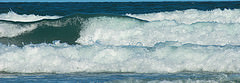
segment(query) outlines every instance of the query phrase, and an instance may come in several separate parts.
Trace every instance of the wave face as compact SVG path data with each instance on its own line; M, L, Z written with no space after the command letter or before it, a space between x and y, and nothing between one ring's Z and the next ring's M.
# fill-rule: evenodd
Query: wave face
M240 24L238 21L239 15L237 14L240 10L221 10L203 11L191 9L182 11L164 12L148 14L133 14L126 16L111 15L91 14L78 14L52 19L44 19L36 21L26 22L17 22L9 20L0 20L0 71L11 72L31 73L50 72L64 73L79 72L125 72L148 73L173 73L186 71L199 72L215 72L236 73L240 73L240 58L239 54L240 50L240 39L239 41ZM157 18L158 14L168 14L169 17ZM156 19L152 20L148 20L147 18L155 18L156 15ZM145 18L138 18L140 17L147 17ZM176 16L182 16L182 18Z
M172 73L184 71L198 71L215 72L219 72L240 73L240 55L239 57L240 50L240 46L202 46L189 44L185 45L181 45L177 44L179 42L164 42L160 44L153 47L126 46L110 46L96 45L90 46L74 45L70 45L62 43L59 43L59 41L56 41L52 44L38 44L26 45L23 47L1 45L0 56L0 71L13 72L33 73L40 72L54 72L58 73L81 72L126 72L149 73Z

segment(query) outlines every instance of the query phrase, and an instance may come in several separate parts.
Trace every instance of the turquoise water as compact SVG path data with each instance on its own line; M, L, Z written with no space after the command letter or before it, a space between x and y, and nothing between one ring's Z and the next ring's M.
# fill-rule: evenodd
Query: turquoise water
M76 3L73 2L69 3L0 3L0 82L6 83L13 82L65 82L116 83L180 83L236 83L240 82L240 38L240 15L239 2L148 2L100 3Z

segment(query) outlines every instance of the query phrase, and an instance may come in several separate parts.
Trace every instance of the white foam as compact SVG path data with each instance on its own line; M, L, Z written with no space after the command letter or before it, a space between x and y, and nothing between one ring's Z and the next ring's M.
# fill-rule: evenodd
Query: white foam
M14 24L2 22L0 22L0 37L14 37L28 31L32 31L32 30L37 28L37 24L30 24L26 25Z
M80 33L80 37L76 42L80 43L84 45L90 45L96 43L100 43L106 45L135 45L137 44L145 46L152 46L157 43L159 42L172 41L176 41L184 43L188 43L206 45L224 45L229 44L236 45L240 45L240 27L239 29L240 24L238 23L222 23L206 22L202 22L191 24L187 24L179 23L175 21L171 21L167 20L150 22L144 22L137 20L128 18L106 17L97 17L93 18L90 18L88 21L84 23L84 27L85 27Z
M174 46L163 44L167 46L159 45L152 48L148 47L128 46L109 46L97 45L89 46L73 45L69 45L61 43L57 43L53 44L48 44L26 45L23 47L0 45L0 71L13 72L31 73L40 72L55 72L59 73L80 72L126 72L149 73L160 73L164 72L171 73L185 71L197 71L220 72L227 72L240 73L240 57L239 55L240 51L239 47L226 46L222 47L210 46L198 46L192 45Z
M20 15L12 11L7 12L9 13L4 13L0 14L0 20L14 21L25 22L29 22L36 21L44 19L57 19L61 17L59 16L41 16L32 14L28 15L26 14Z
M152 13L146 14L127 14L127 16L128 16L145 20L150 21L157 21L170 20L174 20L180 23L190 24L200 22L210 22L227 23L240 23L240 10L238 9L223 9L225 10L218 9L207 11L203 11L194 9L190 9L188 10L179 11L167 12Z

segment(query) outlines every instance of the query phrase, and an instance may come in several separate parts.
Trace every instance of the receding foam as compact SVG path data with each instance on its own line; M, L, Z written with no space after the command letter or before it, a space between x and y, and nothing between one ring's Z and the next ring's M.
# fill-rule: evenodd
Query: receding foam
M108 46L96 44L97 45L90 45L86 46L82 45L70 45L62 43L56 42L53 44L49 44L41 43L43 44L26 45L23 47L0 45L0 71L11 72L31 73L42 72L70 73L71 72L126 72L149 73L172 73L184 71L192 71L221 72L225 72L240 73L240 55L239 57L240 50L240 46L205 46L188 44L186 45L180 45L172 43L164 42L153 47L133 46Z

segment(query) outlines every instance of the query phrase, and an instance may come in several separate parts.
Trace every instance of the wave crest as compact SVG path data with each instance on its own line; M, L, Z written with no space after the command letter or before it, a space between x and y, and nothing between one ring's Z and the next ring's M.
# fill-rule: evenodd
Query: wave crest
M240 23L240 14L239 16L240 10L238 9L232 9L234 10L228 9L223 9L225 10L217 9L209 11L203 11L195 9L190 9L188 10L181 11L167 12L152 13L146 14L125 14L128 16L144 20L151 21L157 21L170 20L174 20L178 22L178 23L191 24L201 22L209 22L226 23Z
M7 12L9 13L4 13L0 14L0 20L12 21L23 22L30 22L37 21L45 19L57 19L62 17L60 16L41 16L32 14L28 15L25 14L21 15L18 14L12 11Z

